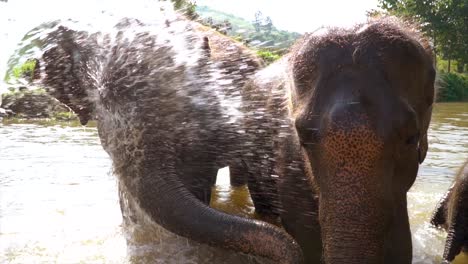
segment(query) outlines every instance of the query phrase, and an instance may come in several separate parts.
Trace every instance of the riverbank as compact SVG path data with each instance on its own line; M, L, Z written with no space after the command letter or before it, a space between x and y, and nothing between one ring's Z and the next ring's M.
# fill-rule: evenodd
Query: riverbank
M50 119L64 121L69 121L78 120L77 116L66 106L45 92L45 90L41 89L31 90L23 89L21 90L8 92L1 95L0 104L0 118L5 118L9 119L13 118L20 119Z

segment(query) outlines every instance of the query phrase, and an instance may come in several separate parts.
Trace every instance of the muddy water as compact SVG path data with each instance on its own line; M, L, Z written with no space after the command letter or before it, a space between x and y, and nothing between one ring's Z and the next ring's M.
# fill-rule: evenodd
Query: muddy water
M180 252L167 246L164 252L152 250L155 244L151 233L133 233L139 242L127 248L125 233L122 227L115 180L111 172L111 163L106 153L101 148L95 126L84 127L69 123L4 123L0 127L0 263L216 263L255 263L255 260L222 252L211 253L204 258L198 252L184 251L182 256L161 257L168 252ZM435 205L449 185L456 170L468 156L468 104L440 104L436 106L430 133L430 150L414 186L409 193L409 207L414 249L414 263L439 263L445 234L428 226L428 220ZM213 202L219 208L253 217L253 208L245 188L233 189L228 184L225 169L219 175ZM458 256L456 263L468 263L468 256ZM166 243L164 239L157 246Z

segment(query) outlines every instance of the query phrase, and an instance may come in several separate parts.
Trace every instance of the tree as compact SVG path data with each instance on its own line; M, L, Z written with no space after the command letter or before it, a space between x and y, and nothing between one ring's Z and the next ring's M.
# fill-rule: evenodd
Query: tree
M253 22L253 26L254 26L256 32L260 32L262 27L263 19L263 15L261 11L257 11L255 14L255 18Z
M468 50L468 2L465 0L379 0L380 7L391 14L415 20L420 23L423 31L427 35L432 39L435 49L435 53L448 61L448 72L451 72L451 60L457 60L459 64L463 65L468 63L468 56L466 51Z
M207 18L202 21L203 23L204 24L210 27L213 27L214 23L213 18L211 17L209 17Z
M264 27L268 34L270 34L272 30L273 26L273 24L271 18L269 16L265 19L264 23Z
M174 7L176 10L180 10L185 13L186 16L190 19L195 20L198 16L196 12L196 3L195 1L187 0L171 0L173 3Z
M226 18L222 23L221 25L222 33L226 35L232 30L232 25Z

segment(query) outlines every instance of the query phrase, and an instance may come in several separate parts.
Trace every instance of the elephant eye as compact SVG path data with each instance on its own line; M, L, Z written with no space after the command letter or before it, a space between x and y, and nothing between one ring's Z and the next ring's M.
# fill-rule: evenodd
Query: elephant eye
M294 122L295 127L298 134L301 146L306 148L311 147L315 145L319 142L320 136L320 132L319 123L316 117L310 118L311 114L306 115L300 115Z
M420 133L419 132L407 138L405 142L408 145L418 145L420 137Z
M297 132L299 132L300 142L301 146L305 147L309 147L317 144L319 140L319 132L318 128L306 128L304 129L300 129L302 130Z

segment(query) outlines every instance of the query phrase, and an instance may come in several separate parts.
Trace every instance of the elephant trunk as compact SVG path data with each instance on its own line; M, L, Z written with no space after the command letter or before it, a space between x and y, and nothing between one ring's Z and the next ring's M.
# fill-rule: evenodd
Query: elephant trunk
M384 147L383 141L377 134L368 117L360 108L352 109L348 107L341 111L332 112L329 125L325 127L321 144L323 151L320 163L324 172L318 178L320 189L319 216L324 247L324 258L326 263L384 263L386 235L390 224L391 204L385 197L390 197L386 193L391 187L386 183L381 164Z
M353 184L346 188L340 188L340 192L336 195L324 195L320 196L320 207L319 211L322 235L324 242L324 258L326 263L384 263L384 251L386 219L385 213L383 208L379 208L381 204L376 204L375 199L371 193L365 193ZM355 175L349 175L341 174L340 177L352 177Z
M159 175L173 170L169 160L159 160L148 162L153 165L147 170L137 185L137 199L140 206L157 223L166 229L178 235L189 238L195 241L213 246L264 257L283 263L302 263L302 255L299 245L283 230L273 225L261 221L230 215L211 208L199 200L178 180L174 171L174 175ZM158 155L163 159L166 155Z

